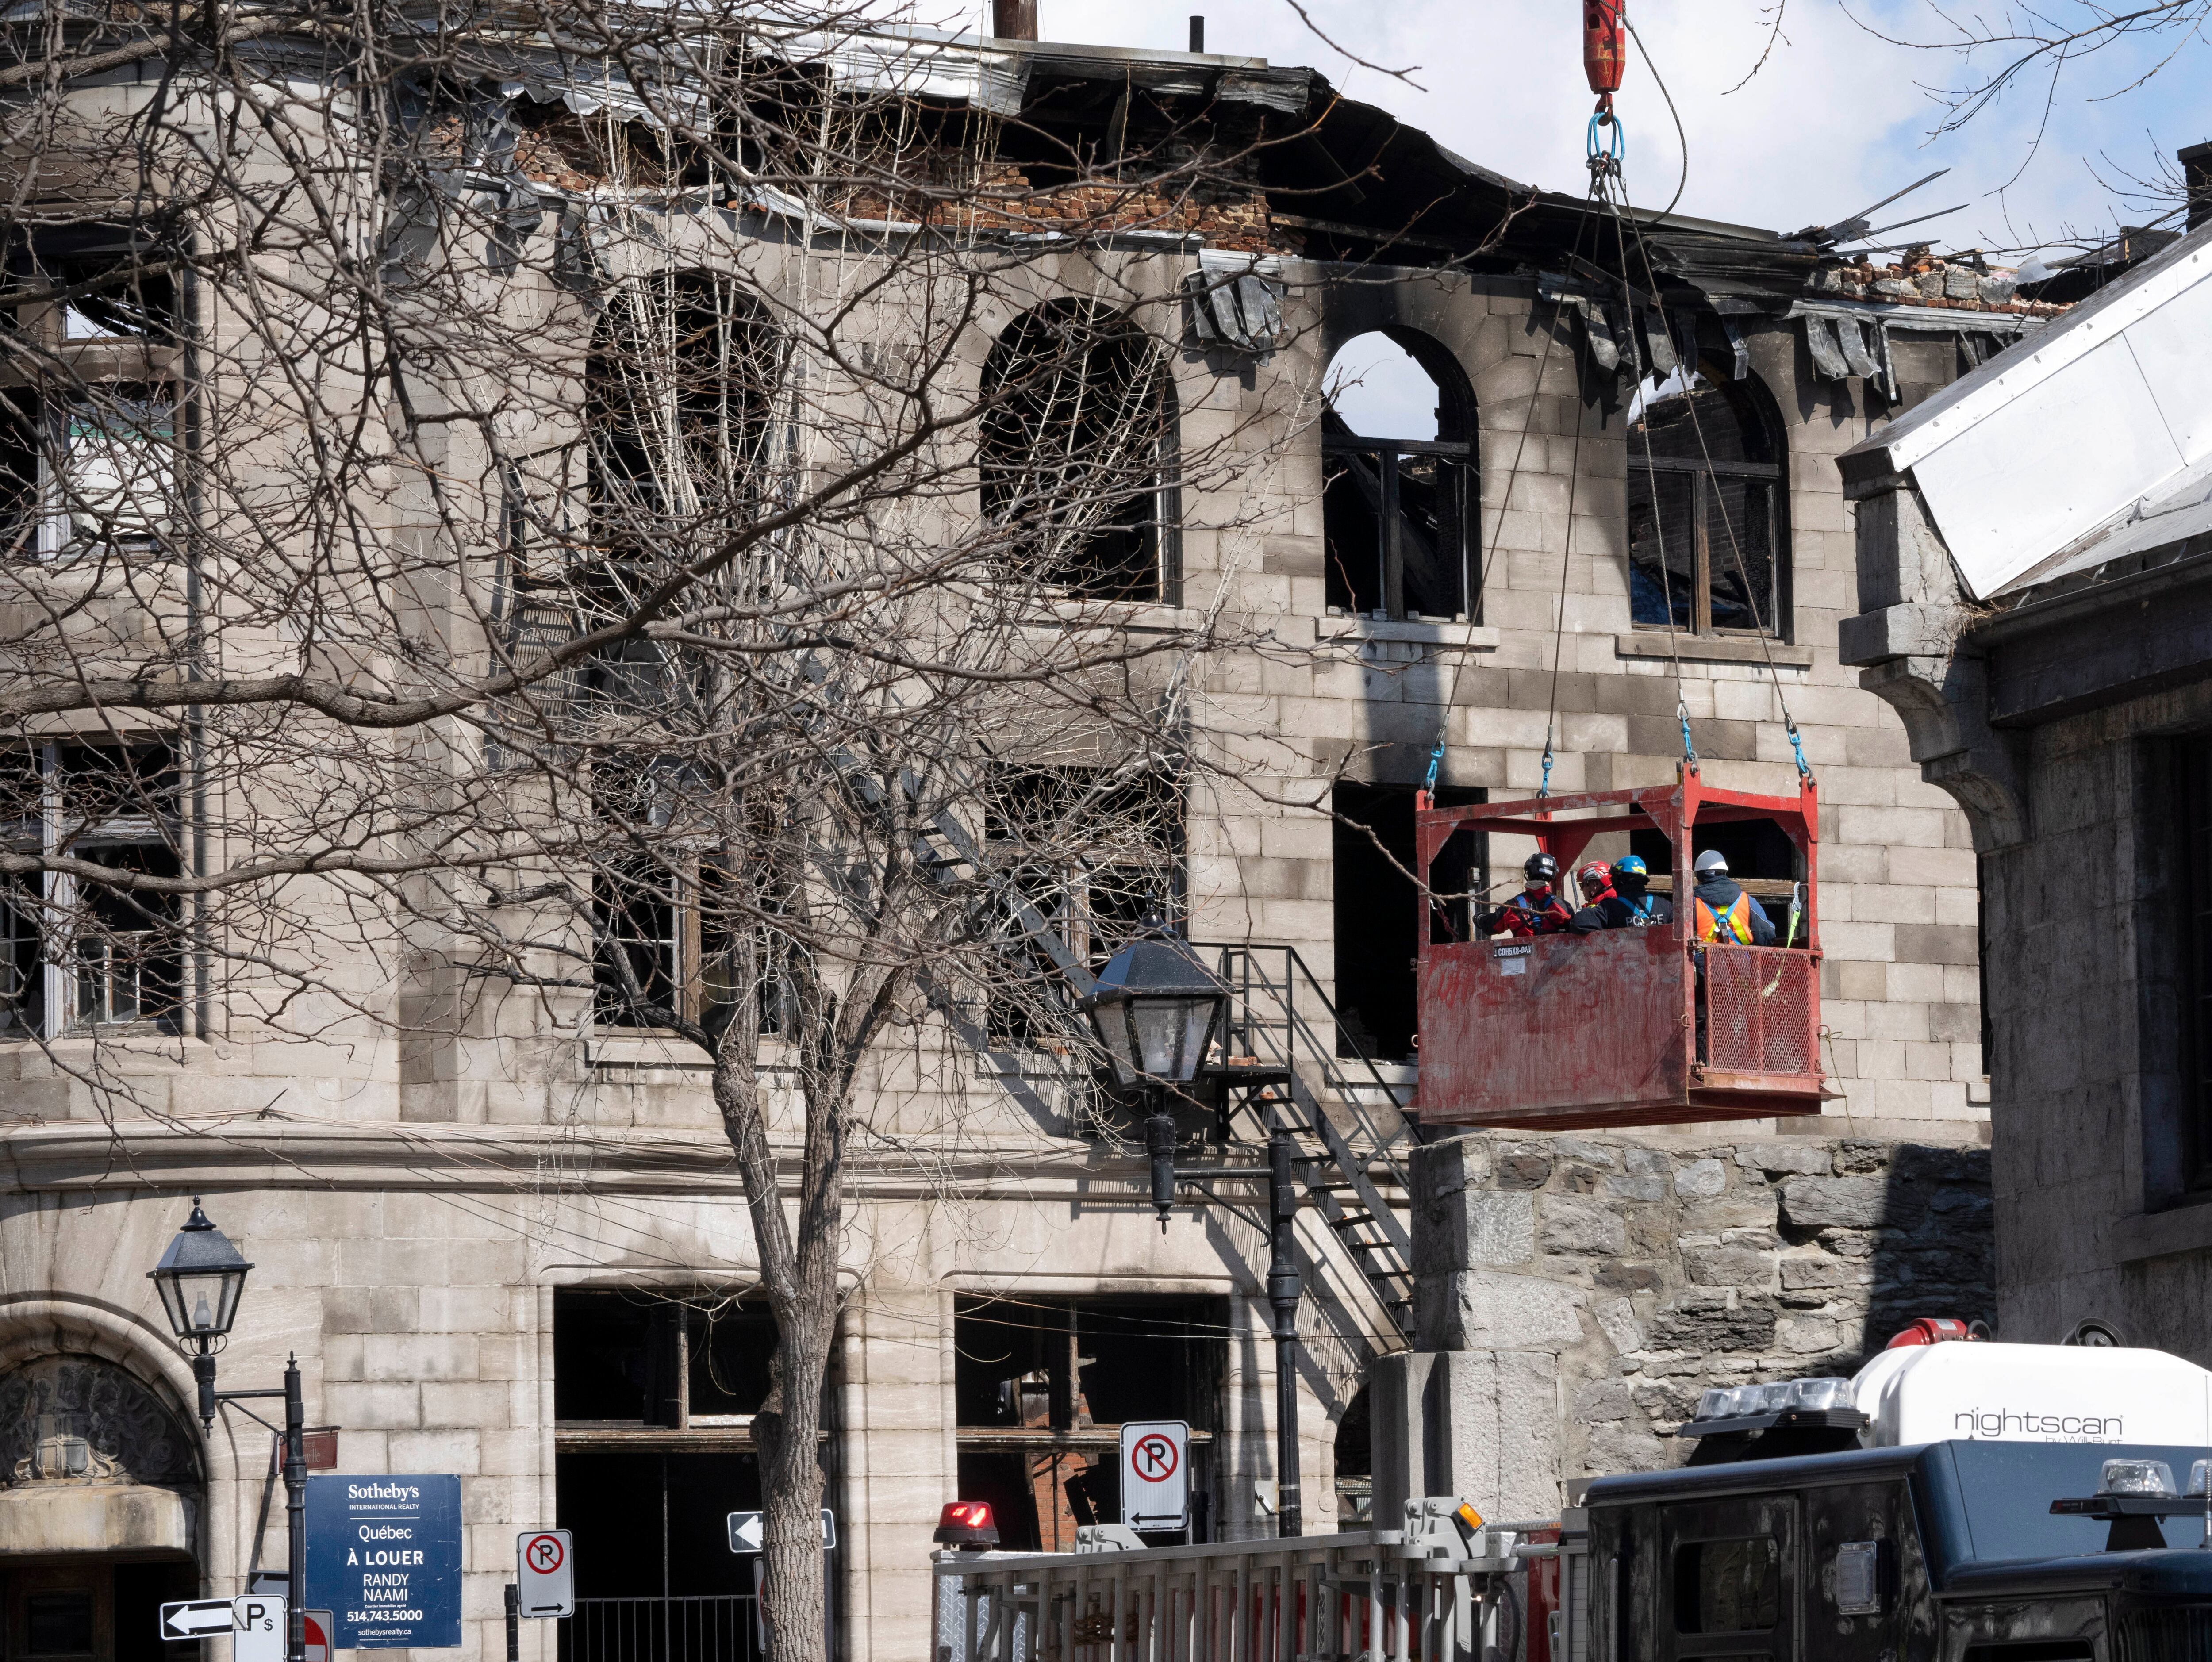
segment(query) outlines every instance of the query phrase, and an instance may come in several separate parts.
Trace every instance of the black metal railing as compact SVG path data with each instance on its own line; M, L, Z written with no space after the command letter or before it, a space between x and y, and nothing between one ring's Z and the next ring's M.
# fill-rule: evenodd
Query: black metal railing
M573 1617L562 1624L561 1662L757 1662L763 1653L755 1595L579 1598Z
M1328 1227L1349 1250L1402 1333L1410 1337L1413 1326L1412 1243L1395 1210L1411 1192L1406 1162L1414 1138L1406 1086L1389 1080L1362 1052L1343 1056L1343 1028L1332 1001L1294 946L1194 943L1216 957L1216 969L1232 995L1227 1051L1291 1071L1288 1094L1303 1122L1299 1127L1321 1150L1302 1160L1307 1188Z

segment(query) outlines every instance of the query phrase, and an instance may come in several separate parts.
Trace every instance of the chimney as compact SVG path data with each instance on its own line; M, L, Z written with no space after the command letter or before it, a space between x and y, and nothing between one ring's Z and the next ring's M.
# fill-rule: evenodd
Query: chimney
M2177 159L2182 169L2186 195L2186 228L2192 231L2212 218L2212 142L2205 142L2179 150Z
M1206 18L1201 15L1193 15L1188 17L1188 51L1194 55L1206 53L1205 35Z
M994 37L1005 39L1036 41L1039 39L1036 0L993 0L993 26Z

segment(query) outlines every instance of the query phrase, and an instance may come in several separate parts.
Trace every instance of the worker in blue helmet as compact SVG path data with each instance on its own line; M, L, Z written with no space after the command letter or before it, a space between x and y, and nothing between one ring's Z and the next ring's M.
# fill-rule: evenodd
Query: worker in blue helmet
M1577 933L1591 933L1600 930L1672 924L1674 915L1667 898L1650 893L1648 868L1642 858L1631 854L1611 863L1612 891L1577 913L1571 926Z

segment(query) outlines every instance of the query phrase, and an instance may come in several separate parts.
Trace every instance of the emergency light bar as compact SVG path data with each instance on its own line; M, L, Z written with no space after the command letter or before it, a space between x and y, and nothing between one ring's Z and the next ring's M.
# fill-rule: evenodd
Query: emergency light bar
M2212 1447L2212 1373L2165 1352L2143 1349L1947 1342L1943 1334L1879 1350L1852 1379L1818 1378L1711 1388L1702 1392L1696 1414L1674 1434L1692 1438L1788 1429L1850 1431L1863 1447L1892 1447L1954 1440ZM2114 1499L2175 1495L2172 1472L2124 1471L2111 1462L2103 1493ZM2212 1459L2192 1469L2188 1494L2203 1498L2212 1487Z
M1857 1429L1866 1425L1865 1416L1855 1409L1853 1380L1838 1376L1707 1389L1702 1393L1695 1418L1679 1428L1676 1435L1686 1437L1742 1434L1782 1428Z

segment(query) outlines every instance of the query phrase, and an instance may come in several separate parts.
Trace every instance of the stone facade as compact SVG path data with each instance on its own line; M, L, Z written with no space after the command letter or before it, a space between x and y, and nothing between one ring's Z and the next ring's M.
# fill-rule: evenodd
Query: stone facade
M1376 1510L1388 1518L1409 1494L1452 1492L1486 1496L1510 1518L1544 1515L1563 1481L1680 1463L1691 1446L1666 1438L1709 1386L1848 1373L1917 1315L1987 1319L1996 1301L1989 1154L1981 1147L1789 1136L1714 1141L1686 1134L1649 1143L1575 1134L1534 1141L1498 1136L1461 1137L1421 1148L1413 1159L1413 1224L1419 1292L1413 1352L1377 1365Z

